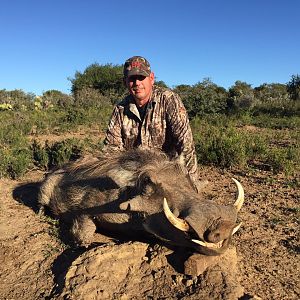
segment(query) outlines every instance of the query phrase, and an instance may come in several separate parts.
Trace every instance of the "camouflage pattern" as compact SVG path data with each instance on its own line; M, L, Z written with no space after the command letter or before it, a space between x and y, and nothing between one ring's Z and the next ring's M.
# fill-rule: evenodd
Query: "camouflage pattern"
M147 105L147 110L145 114L144 120L141 120L139 112L132 96L130 95L125 98L115 107L109 124L104 143L104 151L120 150L137 148L148 149L156 149L165 152L170 158L174 158L178 156L183 159L188 173L197 190L198 176L197 161L193 137L186 110L179 96L170 90L161 88L154 85L151 98Z
M140 56L134 56L128 59L127 59L124 65L124 71L123 69L124 75L124 77L129 77L135 75L140 75L148 77L151 73L150 65L148 61L144 58Z

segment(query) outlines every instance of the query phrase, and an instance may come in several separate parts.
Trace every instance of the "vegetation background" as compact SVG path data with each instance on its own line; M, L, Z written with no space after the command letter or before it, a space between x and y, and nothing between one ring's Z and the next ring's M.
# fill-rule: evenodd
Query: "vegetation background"
M195 140L199 165L215 165L221 168L237 168L249 172L262 169L276 174L281 173L294 178L299 187L298 177L300 156L300 130L300 75L292 75L289 82L285 84L276 83L264 84L254 88L249 84L237 80L234 85L227 90L206 78L194 85L179 85L171 88L181 96L188 112ZM24 175L28 171L36 168L47 170L87 153L98 154L101 150L105 131L114 105L126 95L122 77L122 66L109 64L101 65L96 63L89 66L82 72L76 72L73 78L68 79L72 82L71 94L65 94L57 90L49 90L40 95L36 95L20 90L0 90L0 113L1 117L0 134L0 178L5 177L14 179ZM55 134L66 137L57 141L47 140L47 136ZM80 130L85 133L78 138L69 134ZM163 81L156 81L157 85L167 87ZM93 128L93 135L89 134Z

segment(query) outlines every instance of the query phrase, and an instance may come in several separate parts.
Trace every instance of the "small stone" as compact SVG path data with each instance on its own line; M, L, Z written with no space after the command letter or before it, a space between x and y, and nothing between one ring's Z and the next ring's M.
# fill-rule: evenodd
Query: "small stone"
M186 281L185 286L188 287L192 285L193 285L193 280L189 279L187 280Z

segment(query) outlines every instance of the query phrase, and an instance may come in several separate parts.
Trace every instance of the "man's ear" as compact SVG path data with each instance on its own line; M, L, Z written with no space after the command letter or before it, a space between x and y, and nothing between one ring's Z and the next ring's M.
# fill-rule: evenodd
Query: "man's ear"
M154 72L151 72L149 77L150 77L152 85L153 85L155 81L155 77Z
M123 83L127 88L127 81L126 77L123 77Z

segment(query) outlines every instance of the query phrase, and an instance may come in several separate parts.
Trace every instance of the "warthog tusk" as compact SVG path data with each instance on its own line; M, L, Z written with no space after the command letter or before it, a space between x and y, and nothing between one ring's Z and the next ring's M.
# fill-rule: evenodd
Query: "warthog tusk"
M221 241L217 243L210 243L201 241L199 240L194 239L190 240L197 244L207 248L218 249L222 247L224 240Z
M238 195L237 199L234 204L235 207L238 212L241 208L244 202L244 190L240 182L238 181L234 178L231 179L236 183L238 190Z
M178 229L182 231L186 232L189 230L189 226L187 222L186 221L175 216L171 211L168 205L166 198L164 198L163 207L165 215L171 224L177 228Z
M240 228L242 224L242 222L240 223L235 227L234 228L232 232L232 235L234 235Z

